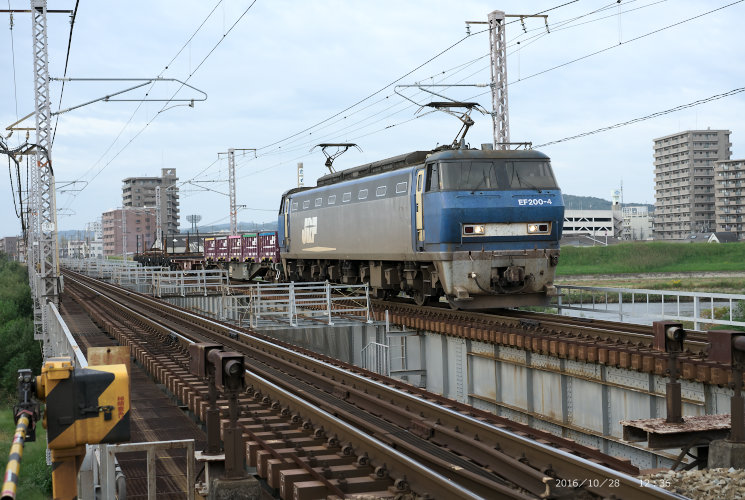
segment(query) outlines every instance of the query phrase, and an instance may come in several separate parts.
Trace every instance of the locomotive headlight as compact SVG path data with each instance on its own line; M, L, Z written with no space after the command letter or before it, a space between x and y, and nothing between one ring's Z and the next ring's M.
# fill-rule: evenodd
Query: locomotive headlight
M527 230L528 234L545 234L550 232L550 225L547 223L529 223L527 226Z
M463 235L468 236L479 236L485 234L485 225L467 224L469 225L463 225Z

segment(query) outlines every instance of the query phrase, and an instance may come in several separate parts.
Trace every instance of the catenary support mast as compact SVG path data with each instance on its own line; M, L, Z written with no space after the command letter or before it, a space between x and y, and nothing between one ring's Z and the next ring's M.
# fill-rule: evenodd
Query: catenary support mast
M488 14L490 45L492 88L492 110L494 145L495 149L509 149L510 136L509 131L508 97L507 82L505 18L505 12L496 10Z
M58 253L56 213L55 184L51 160L51 122L48 57L47 10L46 0L31 0L30 4L33 12L32 21L35 101L36 150L32 190L35 194L34 221L32 228L34 251L34 269L39 275L35 288L34 306L35 310L35 332L44 339L43 349L45 357L52 354L48 342L48 326L46 307L47 301L58 305ZM40 309L41 325L36 324Z
M237 216L236 197L235 174L235 149L229 147L228 152L229 176L229 188L230 210L230 234L234 237L237 233Z

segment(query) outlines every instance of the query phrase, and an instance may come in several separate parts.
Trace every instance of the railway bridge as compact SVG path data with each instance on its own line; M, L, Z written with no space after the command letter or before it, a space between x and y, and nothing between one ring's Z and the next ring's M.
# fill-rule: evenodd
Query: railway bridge
M102 445L81 472L81 484L112 492L126 486L128 496L212 494L240 485L237 498L257 498L264 493L284 498L323 498L365 493L385 498L403 494L444 498L573 498L580 492L588 498L677 498L672 494L637 479L641 470L703 465L712 440L729 437L730 381L737 377L726 357L706 335L696 330L675 338L679 348L671 349L665 332L684 331L677 322L658 322L654 328L610 321L511 311L462 312L440 307L417 307L407 303L368 301L364 290L335 290L329 285L232 287L224 276L199 272L177 276L165 270L110 266L105 269L68 261L55 341L55 352L76 354L97 346L127 346L132 357L134 441L157 441L160 449ZM194 372L195 353L217 349L245 358L244 390L231 392ZM672 411L683 418L676 429L663 424ZM725 452L734 457L742 450L736 444ZM150 390L149 378L161 389L160 396ZM211 446L220 446L220 453L208 453ZM718 337L724 346L726 333Z

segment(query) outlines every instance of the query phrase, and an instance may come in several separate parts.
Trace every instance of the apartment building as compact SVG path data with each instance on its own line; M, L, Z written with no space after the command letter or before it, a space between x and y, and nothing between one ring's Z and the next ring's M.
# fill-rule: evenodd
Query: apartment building
M23 239L15 236L7 236L9 237L0 238L0 252L5 253L12 260L19 260L19 242Z
M727 160L717 162L715 168L715 198L716 232L731 232L736 234L738 240L745 239L745 159L738 160Z
M714 173L716 162L730 159L731 154L730 130L689 130L654 139L655 203L654 234L656 239L682 240L692 233L714 231L716 226Z
M126 208L111 210L102 214L103 237L103 256L122 255L125 242L124 234L126 230L126 251L128 255L141 252L150 248L155 240L156 223L155 208Z
M174 234L179 232L179 190L176 184L178 180L175 168L162 168L160 177L131 177L123 180L122 193L122 206L127 207L139 208L156 206L156 187L160 186L161 200L161 223L163 234Z

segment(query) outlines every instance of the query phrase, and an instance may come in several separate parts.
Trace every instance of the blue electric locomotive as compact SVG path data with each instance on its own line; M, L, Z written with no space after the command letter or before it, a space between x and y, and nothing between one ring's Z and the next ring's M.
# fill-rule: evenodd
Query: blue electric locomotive
M418 151L330 174L318 179L317 187L292 189L283 194L279 216L279 240L282 262L288 279L299 281L323 280L351 284L366 282L377 297L383 298L403 291L422 304L444 296L454 308L475 309L544 304L555 291L553 283L558 258L564 211L563 199L547 156L537 150L505 151L466 149L443 149L432 151Z

